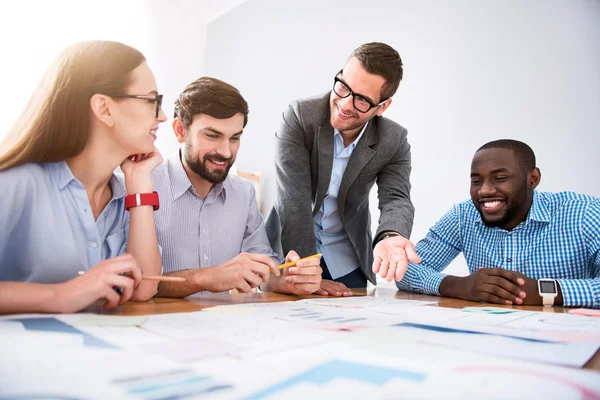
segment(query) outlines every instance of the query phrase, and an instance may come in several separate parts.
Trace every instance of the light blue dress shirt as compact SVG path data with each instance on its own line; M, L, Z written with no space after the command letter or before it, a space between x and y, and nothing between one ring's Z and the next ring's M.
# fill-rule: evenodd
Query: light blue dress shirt
M36 164L30 163L0 172L0 186L2 190L0 201L0 280L46 283L59 283L75 278L79 271L87 270L104 260L126 253L129 226L129 214L124 208L125 186L114 174L110 181L113 196L98 218L94 219L86 191L80 181L75 178L65 161L56 163Z
M439 286L446 275L441 273L459 253L463 253L471 274L481 267L490 268L501 268L519 272L532 279L551 278L557 280L561 288L565 306L600 307L600 199L571 192L552 193L534 191L534 197L527 219L510 231L497 227L493 228L486 226L471 199L456 205L432 227L424 239L417 243L416 251L423 261L419 264L410 263L404 278L396 284L399 289L439 295Z
M359 267L359 263L356 253L344 228L338 210L338 194L344 173L351 155L362 136L368 124L367 122L362 129L357 138L345 148L342 137L338 129L334 130L334 153L331 178L327 194L320 209L315 215L313 219L317 247L317 251L322 254L330 274L334 279L347 275Z
M161 246L164 272L169 273L189 269L219 266L244 252L269 255L277 264L282 261L271 249L266 233L262 216L259 211L252 182L231 174L222 183L214 185L204 200L197 194L187 175L177 152L153 171L154 186L160 197L160 208L154 215L159 245Z

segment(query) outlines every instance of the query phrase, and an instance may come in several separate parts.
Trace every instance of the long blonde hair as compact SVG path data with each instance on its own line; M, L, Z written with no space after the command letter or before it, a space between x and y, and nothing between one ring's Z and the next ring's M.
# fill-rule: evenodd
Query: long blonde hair
M131 72L146 60L138 50L121 43L108 41L87 41L74 44L67 48L60 54L46 73L23 112L0 145L0 171L31 162L37 163L61 161L77 155L83 150L89 140L91 111L90 100L93 95L99 93L123 93L131 82Z

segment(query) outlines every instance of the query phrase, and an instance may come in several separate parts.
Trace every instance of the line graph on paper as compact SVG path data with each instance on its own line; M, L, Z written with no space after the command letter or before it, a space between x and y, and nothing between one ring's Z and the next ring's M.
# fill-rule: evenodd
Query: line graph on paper
M516 320L503 325L503 326L512 328L533 330L540 331L552 331L565 333L569 332L574 333L600 334L600 319L569 314L547 313L543 312L528 316L529 317Z
M329 310L318 311L313 308L308 308L300 307L291 309L289 314L279 318L289 322L298 321L306 322L329 323L341 324L348 323L358 323L366 321L368 318L354 315L349 315L346 313L340 313L338 309L334 314Z

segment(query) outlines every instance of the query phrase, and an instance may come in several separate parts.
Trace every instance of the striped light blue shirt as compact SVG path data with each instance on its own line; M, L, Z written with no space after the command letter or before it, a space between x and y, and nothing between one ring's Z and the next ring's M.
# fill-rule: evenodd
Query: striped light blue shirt
M124 210L124 197L127 191L122 183L114 174L110 181L113 197L95 221L85 188L74 176L65 162L41 164L27 164L0 172L0 186L2 190L0 213L0 280L45 283L59 283L75 278L80 270L87 270L104 260L126 253L129 226L129 213Z
M369 123L363 126L358 136L351 144L345 147L342 136L338 130L334 130L334 151L331 178L326 196L321 207L312 220L316 239L317 251L322 254L329 272L333 279L347 275L359 267L359 261L353 246L343 226L338 209L338 196L341 183L351 155Z
M215 184L205 199L201 198L194 189L181 163L179 151L154 170L153 177L155 188L160 197L160 209L155 212L155 221L159 243L162 248L162 254L164 273L169 273L181 270L217 266L226 262L243 252L268 255L276 261L280 262L277 255L271 249L264 226L263 218L259 211L253 186L251 182L237 176L230 175L220 184Z
M424 239L415 246L422 261L419 265L411 263L405 276L396 286L400 289L439 295L439 285L446 275L439 273L462 251L472 274L480 267L501 268L519 272L533 279L550 278L557 279L562 291L565 306L600 307L600 199L570 192L554 193L534 191L533 203L526 220L510 231L499 228L490 228L485 225L471 200L456 205L433 226Z

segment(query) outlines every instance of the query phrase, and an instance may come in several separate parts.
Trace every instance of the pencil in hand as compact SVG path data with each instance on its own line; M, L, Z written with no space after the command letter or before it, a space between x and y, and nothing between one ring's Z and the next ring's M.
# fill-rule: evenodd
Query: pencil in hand
M284 269L289 267L294 266L300 261L313 258L319 258L323 255L321 254L315 254L298 260L279 265L278 268L279 269Z
M182 277L168 276L143 276L142 279L149 280L159 281L168 282L185 282L186 278Z
M185 282L186 278L182 277L166 276L143 276L142 279L147 280L161 281L168 282ZM78 275L82 275L86 272L84 271L80 271L79 270Z

